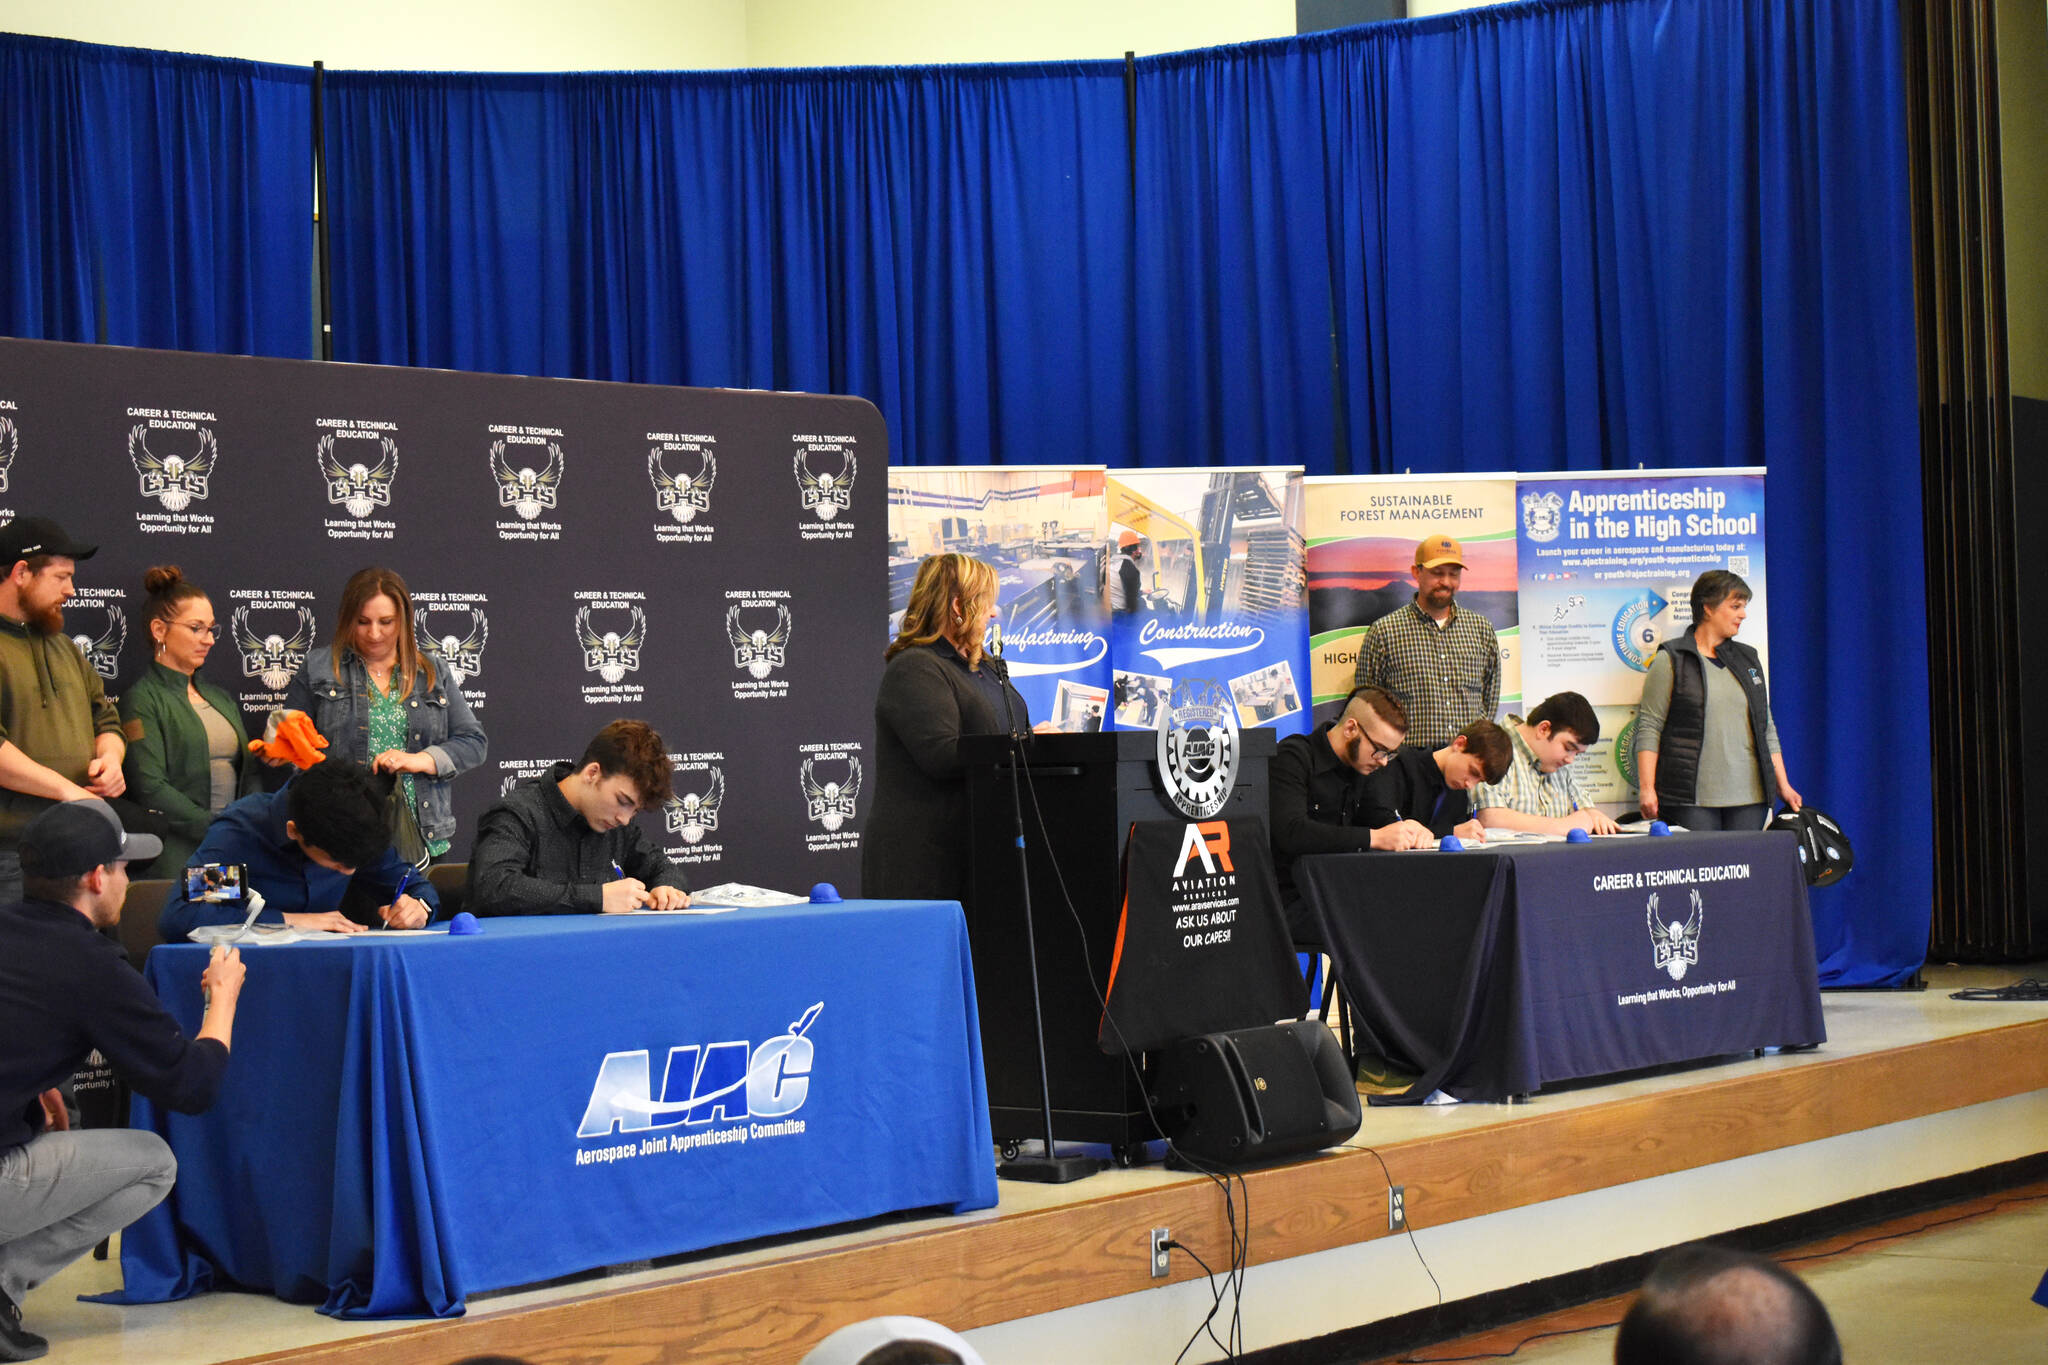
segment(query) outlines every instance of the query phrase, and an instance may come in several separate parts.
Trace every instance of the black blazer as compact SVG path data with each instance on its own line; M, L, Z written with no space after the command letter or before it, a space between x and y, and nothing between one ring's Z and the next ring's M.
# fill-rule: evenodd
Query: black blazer
M862 894L869 898L963 900L967 893L969 828L964 773L958 753L961 735L1004 732L1007 722L950 645L941 642L902 650L887 663L876 701L875 795L862 839ZM1020 730L1030 724L1024 699L1004 683Z

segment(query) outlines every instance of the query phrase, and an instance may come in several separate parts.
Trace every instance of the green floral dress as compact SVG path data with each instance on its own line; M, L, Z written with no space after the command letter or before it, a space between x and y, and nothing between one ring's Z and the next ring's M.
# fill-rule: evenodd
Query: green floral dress
M388 750L408 750L408 726L405 702L392 690L380 690L372 679L368 688L370 695L369 724L369 752L372 757ZM400 779L406 800L417 818L418 808L413 774L402 774ZM428 843L430 855L438 859L449 851L450 843L445 840L435 840Z

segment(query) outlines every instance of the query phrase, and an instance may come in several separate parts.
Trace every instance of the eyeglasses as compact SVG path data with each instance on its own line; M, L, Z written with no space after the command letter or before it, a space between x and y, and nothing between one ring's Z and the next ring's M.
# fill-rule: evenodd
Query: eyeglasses
M217 640L221 632L221 628L216 624L202 624L191 622L177 622L177 624L192 632L195 636L209 640Z
M1379 745L1364 729L1362 725L1355 718L1348 722L1355 727L1359 735L1371 749L1374 756L1382 760L1389 759L1399 751L1399 744L1390 748Z

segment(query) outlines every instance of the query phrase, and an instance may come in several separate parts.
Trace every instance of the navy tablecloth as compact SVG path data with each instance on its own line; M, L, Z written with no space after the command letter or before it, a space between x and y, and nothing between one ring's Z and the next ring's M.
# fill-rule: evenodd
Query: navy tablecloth
M1419 1102L1438 1089L1460 1100L1499 1100L1564 1081L1773 1046L1804 1046L1824 1041L1812 929L1794 836L1780 831L1599 839L1587 845L1520 845L1452 853L1365 853L1305 857L1295 864L1295 879L1320 923L1361 1033L1361 1047L1420 1077L1396 1102Z
M960 908L952 902L852 902L704 916L576 916L486 920L479 936L365 934L350 940L251 949L222 1099L199 1117L167 1113L137 1097L132 1122L165 1136L180 1161L173 1194L123 1236L124 1302L157 1302L229 1285L264 1290L347 1318L459 1314L466 1295L598 1267L931 1206L961 1211L994 1205L996 1188L968 938ZM169 944L151 952L146 975L194 1030L205 947Z

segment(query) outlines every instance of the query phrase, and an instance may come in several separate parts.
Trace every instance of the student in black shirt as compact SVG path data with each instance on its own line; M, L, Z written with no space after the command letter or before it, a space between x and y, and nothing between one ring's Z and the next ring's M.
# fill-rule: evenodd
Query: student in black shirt
M1434 839L1454 835L1467 842L1484 842L1484 829L1471 810L1469 793L1482 782L1498 783L1512 764L1513 747L1505 731L1488 719L1467 724L1446 745L1431 752L1406 746L1366 783L1364 822L1376 829L1411 821L1423 824Z
M47 1341L22 1327L20 1305L25 1294L101 1240L152 1209L171 1188L177 1165L166 1143L154 1133L125 1129L70 1132L58 1087L96 1048L133 1088L164 1106L197 1113L212 1104L224 1074L235 1009L245 972L235 949L218 948L201 981L210 1002L197 1038L187 1038L116 944L99 931L116 926L128 887L127 862L156 858L162 845L154 836L125 834L105 801L83 800L52 804L24 828L20 850L26 900L0 908L0 1034L8 1043L0 1052L0 1360L28 1360L46 1353Z

